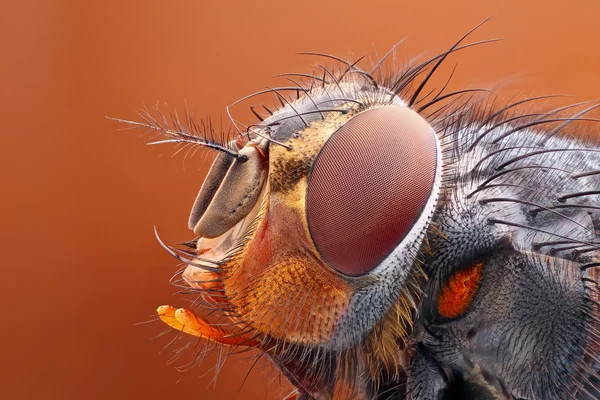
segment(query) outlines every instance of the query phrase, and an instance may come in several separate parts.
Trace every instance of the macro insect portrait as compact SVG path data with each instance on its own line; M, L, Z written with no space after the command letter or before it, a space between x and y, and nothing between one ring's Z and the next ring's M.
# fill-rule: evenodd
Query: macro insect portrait
M492 399L525 400L600 400L600 97L599 6L594 1L560 6L535 1L353 2L167 2L112 1L14 5L2 40L10 42L4 86L12 106L5 137L5 218L3 291L6 313L3 337L2 399L116 399L415 400Z
M172 282L194 298L186 307L161 305L156 313L171 329L233 353L251 348L270 360L296 389L287 398L304 399L351 398L406 399L592 399L600 396L599 307L600 147L580 135L600 120L590 116L600 103L585 101L547 110L542 103L549 95L503 100L487 89L447 90L452 72L441 87L431 87L430 80L451 55L495 40L471 41L479 24L437 55L399 65L395 51L402 41L370 65L361 57L349 59L322 53L300 53L318 59L315 72L280 74L289 84L269 87L241 98L225 109L233 130L221 134L210 121L198 121L188 112L142 109L139 121L117 120L150 133L150 145L175 144L181 153L207 149L218 153L190 212L189 227L194 236L174 246L159 242L182 265ZM234 107L247 103L256 120L246 123L235 118ZM275 97L279 104L266 106L264 96Z

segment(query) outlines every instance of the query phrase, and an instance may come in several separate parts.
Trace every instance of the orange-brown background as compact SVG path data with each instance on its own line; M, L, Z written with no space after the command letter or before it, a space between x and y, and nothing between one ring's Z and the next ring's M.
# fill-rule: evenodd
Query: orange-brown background
M103 116L134 118L133 108L159 101L182 107L184 99L196 106L198 117L224 115L224 106L242 96L273 82L268 77L281 72L304 71L313 60L293 55L298 51L320 51L341 55L371 53L375 44L380 56L403 36L409 36L399 53L415 56L426 50L440 52L471 27L493 13L498 15L477 33L474 38L504 37L505 41L458 54L459 72L455 86L509 83L530 93L570 93L583 100L600 97L600 3L595 0L567 2L541 1L328 1L324 0L286 1L122 1L3 1L0 7L1 179L1 247L0 398L15 399L181 399L278 398L277 383L265 392L266 378L257 370L241 385L250 366L246 356L231 358L223 369L214 389L211 385L213 357L202 367L183 374L166 365L171 350L158 354L171 337L150 340L164 329L158 324L133 325L151 318L156 306L167 303L181 306L168 283L176 264L157 244L151 228L156 225L167 243L191 237L186 228L187 214L210 160L198 155L184 164L182 156L171 157L173 147L147 147L137 132L116 130L119 126Z

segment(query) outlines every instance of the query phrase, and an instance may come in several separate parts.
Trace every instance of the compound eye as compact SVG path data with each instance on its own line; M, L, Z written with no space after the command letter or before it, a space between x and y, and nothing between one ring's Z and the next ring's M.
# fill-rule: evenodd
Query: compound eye
M358 276L370 272L406 239L411 239L409 233L419 218L433 192L438 158L437 141L434 131L424 119L410 108L397 106L385 106L362 112L347 122L334 133L324 145L313 164L307 191L306 207L308 226L313 241L322 258L332 267L345 275Z

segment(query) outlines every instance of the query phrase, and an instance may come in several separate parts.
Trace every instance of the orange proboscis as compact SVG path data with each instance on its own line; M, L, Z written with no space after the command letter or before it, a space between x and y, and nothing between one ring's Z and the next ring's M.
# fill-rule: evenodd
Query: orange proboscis
M481 283L483 267L483 262L476 262L468 267L460 270L454 273L443 287L440 295L438 299L438 310L439 314L446 318L456 318L463 314L472 302L475 295Z
M175 329L194 336L204 338L222 344L236 346L255 347L261 344L257 340L241 336L232 336L227 331L211 325L204 319L198 316L192 311L182 308L178 309L168 305L162 305L157 310L158 316L166 324Z

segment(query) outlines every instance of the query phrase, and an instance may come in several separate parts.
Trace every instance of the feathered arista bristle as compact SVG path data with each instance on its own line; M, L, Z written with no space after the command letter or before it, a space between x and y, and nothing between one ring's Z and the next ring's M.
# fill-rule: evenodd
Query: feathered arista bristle
M229 144L230 133L221 132L219 139L215 138L215 127L209 117L206 122L203 120L198 121L191 115L186 106L184 122L182 122L176 110L171 111L167 113L162 112L157 105L152 112L145 107L137 112L143 122L107 117L105 118L132 126L134 128L146 129L148 133L153 133L157 134L147 144L152 145L169 143L173 143L181 145L180 151L187 147L191 149L207 148L219 151L227 154L235 158L240 158L238 151ZM159 137L164 137L164 139L156 140Z

